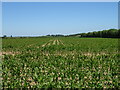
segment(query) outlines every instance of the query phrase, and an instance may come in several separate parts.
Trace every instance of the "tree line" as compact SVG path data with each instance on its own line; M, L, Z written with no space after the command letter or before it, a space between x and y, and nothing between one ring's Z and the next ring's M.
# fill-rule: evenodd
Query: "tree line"
M119 30L117 29L108 29L110 30L97 31L85 33L81 33L69 35L63 35L59 34L55 35L48 35L44 36L45 37L94 37L107 38L120 38L120 28ZM8 36L4 35L3 38L6 38ZM37 36L39 37L43 37L43 36ZM13 35L9 36L12 37L12 36Z
M76 34L72 35L68 35L70 36L74 36L85 37L95 37L108 38L120 38L120 28L119 30L117 29L108 29L110 30L97 31L85 33Z

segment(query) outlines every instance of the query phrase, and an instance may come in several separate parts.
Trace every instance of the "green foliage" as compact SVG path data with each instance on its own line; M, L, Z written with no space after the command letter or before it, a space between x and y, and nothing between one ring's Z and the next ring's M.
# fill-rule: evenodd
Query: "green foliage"
M19 38L13 39L11 38L7 39L3 39L3 66L2 64L3 70L3 87L6 88L59 88L119 88L118 81L119 83L118 75L119 77L118 67L120 54L118 54L118 39L104 38L79 38L75 37L75 38L68 37L64 38L60 37L58 38Z
M120 34L119 30L115 29L108 29L110 30L97 31L85 33L76 34L72 35L68 35L70 36L74 36L85 37L93 37L106 38L120 38Z

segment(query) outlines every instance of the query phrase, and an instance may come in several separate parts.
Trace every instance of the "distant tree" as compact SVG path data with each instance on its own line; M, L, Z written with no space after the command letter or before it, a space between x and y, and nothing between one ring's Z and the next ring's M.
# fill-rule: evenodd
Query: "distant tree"
M7 37L7 35L3 35L3 38Z
M97 31L85 33L81 33L78 35L81 35L81 37L95 37L108 38L120 38L120 30L114 29L108 29L110 30ZM75 35L74 36L75 36L78 34ZM72 36L74 35L70 35Z
M51 35L46 35L49 36Z

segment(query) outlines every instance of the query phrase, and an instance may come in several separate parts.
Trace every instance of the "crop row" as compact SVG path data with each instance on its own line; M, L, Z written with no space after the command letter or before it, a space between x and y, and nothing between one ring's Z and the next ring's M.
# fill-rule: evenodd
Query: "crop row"
M24 38L20 39L3 39L3 53L4 51L3 58L3 87L5 88L9 87L10 88L30 87L39 88L51 88L49 87L56 88L87 88L115 88L115 87L119 88L119 84L118 86L119 81L118 76L119 76L118 65L119 67L118 62L120 55L118 52L118 47L117 43L118 41L117 39L95 38L30 38L32 39L27 38Z

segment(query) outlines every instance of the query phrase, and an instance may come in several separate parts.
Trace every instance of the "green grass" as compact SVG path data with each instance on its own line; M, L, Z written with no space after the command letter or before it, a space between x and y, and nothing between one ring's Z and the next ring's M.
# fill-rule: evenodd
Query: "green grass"
M119 78L118 63L120 55L119 53L118 55L118 39L104 38L73 38L67 37L69 38L65 38L59 37L61 38L21 38L15 39L11 38L7 39L3 39L3 87L6 88L18 88L22 87L28 88L26 87L41 88L51 88L49 87L56 88L108 88L119 88L119 84L118 86L119 81L118 76Z

